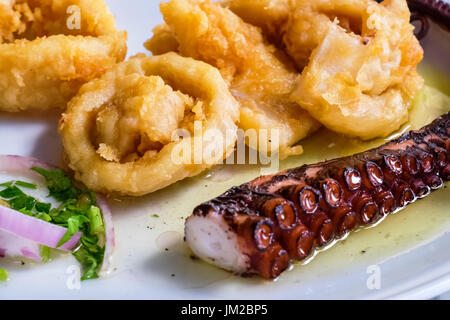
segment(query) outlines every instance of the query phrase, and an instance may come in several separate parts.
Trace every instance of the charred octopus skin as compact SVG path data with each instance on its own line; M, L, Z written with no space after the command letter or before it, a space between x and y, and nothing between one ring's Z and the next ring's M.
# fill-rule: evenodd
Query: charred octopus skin
M186 241L197 256L222 268L241 274L257 274L265 278L277 278L289 265L290 261L306 259L314 250L344 236L355 227L372 224L388 214L394 212L440 188L450 177L450 111L419 131L411 131L380 147L355 155L292 169L269 176L263 176L243 185L232 188L220 196L198 206L186 222L185 231Z

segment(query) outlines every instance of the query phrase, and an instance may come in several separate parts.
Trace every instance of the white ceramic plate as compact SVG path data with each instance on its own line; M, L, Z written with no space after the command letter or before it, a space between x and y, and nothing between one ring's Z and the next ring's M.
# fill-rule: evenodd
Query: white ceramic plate
M0 259L0 265L10 271L10 281L0 285L0 299L215 299L313 299L430 298L450 290L450 241L449 190L442 189L426 199L415 203L399 214L389 217L377 227L352 234L343 242L320 254L305 266L298 265L275 281L266 281L256 278L240 278L190 258L189 253L182 240L184 220L192 211L195 205L221 193L231 186L251 179L259 175L259 168L247 166L217 168L196 178L186 180L159 192L137 199L110 200L114 215L117 243L113 272L108 279L85 281L77 288L72 267L78 264L70 255L56 257L50 264L38 265L28 262L22 264ZM16 115L0 114L0 153L32 156L58 164L62 148L56 129L58 115ZM119 27L127 30L129 35L129 55L144 51L142 44L151 34L151 29L162 20L158 7L159 1L135 0L131 1L111 0L107 3L116 16ZM349 153L349 142L324 132L319 134L305 142L305 155L288 159L281 164L282 169ZM424 41L428 63L421 67L421 72L426 75L434 74L433 69L450 72L444 58L450 53L449 42L446 33L434 26L431 33ZM450 107L448 101L437 107L433 101L423 102L434 106L432 111L417 111L415 117L425 124ZM448 81L445 74L440 77L427 77L427 83L449 93Z

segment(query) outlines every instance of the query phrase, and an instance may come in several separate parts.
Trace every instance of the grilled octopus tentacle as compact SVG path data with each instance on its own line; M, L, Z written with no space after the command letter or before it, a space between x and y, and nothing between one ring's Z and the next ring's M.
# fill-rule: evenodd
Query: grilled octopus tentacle
M196 255L223 268L240 273L255 273L267 278L275 278L288 267L290 260L302 260L309 256L313 250L345 235L355 227L370 224L441 187L450 177L450 111L419 131L409 132L381 147L351 156L288 170L271 176L262 176L250 182L231 189L220 196L197 207L186 223L186 240Z
M447 29L450 29L450 4L443 0L408 0L408 5L411 11L422 16L427 15L431 17L436 22L441 24L447 27ZM426 26L425 29L429 29ZM413 14L413 18L415 18Z

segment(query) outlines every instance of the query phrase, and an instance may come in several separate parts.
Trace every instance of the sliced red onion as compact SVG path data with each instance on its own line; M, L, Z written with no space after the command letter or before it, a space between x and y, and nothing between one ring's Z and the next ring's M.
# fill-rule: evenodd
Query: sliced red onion
M42 177L36 172L29 170L34 167L38 167L49 170L58 168L57 167L43 162L35 158L29 157L25 157L13 155L0 155L0 171L7 172L16 172L23 173L27 175L31 175L41 178Z
M105 230L105 248L103 262L101 268L99 272L101 276L106 276L110 271L111 263L112 259L112 255L115 245L115 234L112 220L112 216L111 211L104 198L100 195L96 195L98 205L102 213Z
M27 239L19 237L15 235L5 231L0 231L0 257L10 257L14 258L21 257L25 257L39 262L42 261L41 252L41 246L37 243Z
M52 248L55 248L66 251L72 251L78 243L81 237L82 233L80 232L76 234L69 240L60 247L57 246L59 242L67 231L66 228L23 214L17 211L0 205L0 230L8 232L12 234Z
M21 213L0 205L0 257L5 256L24 256L37 261L41 261L40 245L45 245L55 249L57 245L67 229ZM0 172L15 173L34 176L37 179L43 179L40 175L30 169L34 167L38 167L46 169L54 169L58 168L34 158L10 155L0 155ZM97 202L101 210L105 227L105 248L104 259L100 271L100 275L106 275L109 271L112 255L115 245L114 227L113 227L111 211L104 198L97 194ZM57 249L69 251L73 250L79 242L82 232L76 234L68 241Z

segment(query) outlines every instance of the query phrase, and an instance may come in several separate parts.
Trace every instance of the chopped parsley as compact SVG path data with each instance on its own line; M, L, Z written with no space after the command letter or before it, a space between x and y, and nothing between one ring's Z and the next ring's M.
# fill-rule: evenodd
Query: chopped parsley
M4 202L12 209L47 222L67 228L66 232L58 244L58 248L69 240L77 233L82 232L79 246L72 252L83 268L82 280L98 278L97 270L102 264L104 253L105 230L100 209L97 205L95 194L89 190L78 188L66 174L61 169L51 170L35 167L31 169L45 178L49 192L49 196L60 202L58 207L52 208L51 204L38 201L33 197L26 194L22 189L37 189L36 185L21 181L12 181L0 184L0 202ZM41 253L44 261L48 261L50 257L50 248L42 246Z
M47 246L43 245L41 247L41 252L42 262L48 262L50 259L51 252L51 248Z
M80 190L75 187L70 178L66 175L64 171L60 169L51 170L47 170L33 166L32 170L38 173L44 177L47 183L48 188L50 192L50 196L54 197L57 201L65 201L69 199L75 199L79 196Z

